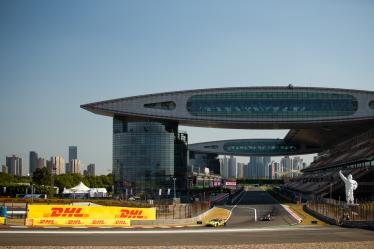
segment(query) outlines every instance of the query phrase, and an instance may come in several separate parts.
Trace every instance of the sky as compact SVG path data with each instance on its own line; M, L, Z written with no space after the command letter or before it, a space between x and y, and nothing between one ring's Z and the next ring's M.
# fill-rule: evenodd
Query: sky
M172 1L97 1L1 0L0 5L0 164L5 164L5 156L14 154L19 155L24 159L24 169L28 168L29 151L34 150L47 159L54 155L61 155L67 160L69 144L78 146L78 156L84 165L95 162L97 174L105 174L111 171L112 139L112 118L96 115L80 108L81 104L104 100L152 93L203 88L250 86L282 86L333 87L374 91L374 1L317 0L313 1L294 0L234 1L208 0ZM287 130L231 130L181 127L189 136L189 143L238 138L283 138Z

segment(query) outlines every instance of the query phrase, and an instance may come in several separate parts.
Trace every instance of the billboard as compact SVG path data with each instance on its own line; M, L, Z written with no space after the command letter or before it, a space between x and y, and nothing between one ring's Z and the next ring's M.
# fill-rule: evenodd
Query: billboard
M225 184L227 186L236 186L236 181L226 181Z
M50 225L59 226L130 226L130 220L156 220L156 208L139 208L119 207L97 206L79 206L57 205L28 205L27 216L27 220L28 224L36 226L46 226Z

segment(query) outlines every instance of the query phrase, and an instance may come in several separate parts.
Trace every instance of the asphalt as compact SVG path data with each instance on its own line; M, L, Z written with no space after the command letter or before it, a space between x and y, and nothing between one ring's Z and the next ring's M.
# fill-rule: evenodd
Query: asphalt
M233 211L226 227L212 228L199 227L193 228L163 229L133 229L129 228L123 229L56 229L0 229L0 245L5 246L172 246L183 245L187 246L210 245L268 244L292 243L333 242L372 241L374 249L374 231L355 229L342 228L335 226L307 226L295 225L295 220L282 208L278 202L265 192L257 188L240 195L222 206ZM256 208L258 218L270 212L275 218L271 221L254 221L254 212L252 208Z
M232 215L227 223L227 227L232 227L236 228L240 227L245 228L277 226L282 225L292 225L298 223L279 203L279 202L266 192L258 188L256 188L249 191L245 191L233 201L232 205L224 205L224 207L232 211ZM270 221L261 221L260 218L268 214L270 213L273 219ZM255 212L257 217L257 223L255 220Z

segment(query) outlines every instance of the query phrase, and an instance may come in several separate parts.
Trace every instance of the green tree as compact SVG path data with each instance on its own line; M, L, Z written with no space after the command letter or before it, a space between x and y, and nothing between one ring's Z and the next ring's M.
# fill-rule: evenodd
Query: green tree
M49 169L45 167L41 168L38 168L34 171L32 179L34 183L41 185L50 185L51 183L51 173Z

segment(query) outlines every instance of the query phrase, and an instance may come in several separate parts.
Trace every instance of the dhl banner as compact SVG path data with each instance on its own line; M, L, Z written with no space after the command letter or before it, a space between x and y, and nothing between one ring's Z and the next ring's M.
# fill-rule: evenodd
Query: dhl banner
M130 220L156 220L156 208L137 208L119 207L97 206L79 206L57 205L28 205L27 218L29 222L32 220L32 224L36 226L55 225L62 225L70 226L74 225L78 226L87 225L96 226L108 225L115 226L115 225L122 226L130 225Z
M112 227L119 226L121 227L130 226L130 220L118 219L79 219L73 218L75 219L68 218L64 219L44 218L35 218L33 219L28 219L28 225L37 226L110 226Z

